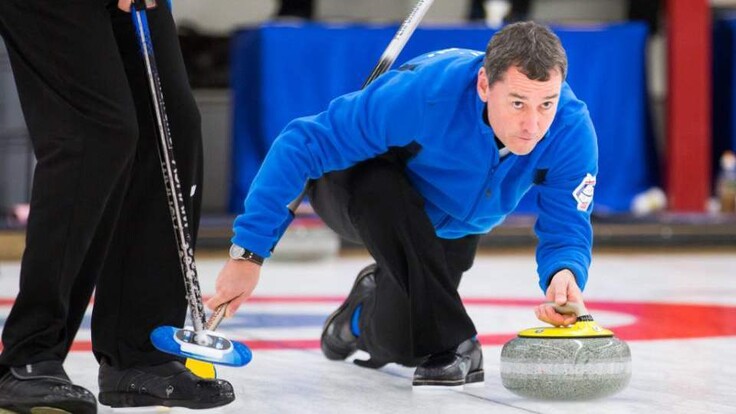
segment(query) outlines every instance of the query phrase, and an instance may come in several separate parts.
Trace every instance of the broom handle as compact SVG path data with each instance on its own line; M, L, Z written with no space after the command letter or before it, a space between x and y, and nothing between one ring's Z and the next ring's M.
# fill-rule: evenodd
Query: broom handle
M198 333L205 329L205 316L192 245L193 245L186 211L184 205L184 199L173 150L172 138L166 111L161 83L153 49L153 45L147 19L146 8L155 3L148 0L134 0L131 5L131 13L137 38L143 58L154 112L158 135L157 145L162 171L178 254L194 331Z

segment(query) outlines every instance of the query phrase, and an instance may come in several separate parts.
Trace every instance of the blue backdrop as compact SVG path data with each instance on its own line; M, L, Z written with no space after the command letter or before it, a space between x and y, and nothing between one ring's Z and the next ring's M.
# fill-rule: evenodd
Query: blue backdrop
M736 15L714 21L713 58L713 150L715 167L714 172L718 171L718 160L723 151L729 149L736 151L736 47Z
M395 32L395 26L337 25L308 23L296 25L271 24L256 28L239 31L234 37L232 49L232 86L234 102L232 180L230 206L232 212L239 213L251 182L271 143L287 123L294 118L321 112L334 97L360 88ZM600 166L596 191L596 211L627 212L633 196L655 184L658 180L653 142L648 123L644 64L646 28L643 24L633 23L580 28L554 27L567 51L570 65L568 81L578 96L587 103L599 138ZM416 31L397 60L397 64L425 52L452 47L484 50L493 32L489 28L464 26L421 29ZM530 211L528 200L520 206L520 210Z

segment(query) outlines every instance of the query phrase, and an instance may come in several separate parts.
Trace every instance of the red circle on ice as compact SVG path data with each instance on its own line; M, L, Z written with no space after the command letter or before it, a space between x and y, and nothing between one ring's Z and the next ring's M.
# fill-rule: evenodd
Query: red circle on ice
M586 301L586 306L594 315L596 311L609 311L628 315L634 317L634 322L626 325L620 325L612 328L617 338L628 341L649 340L706 338L713 337L736 336L736 307L731 306L708 304L663 303L614 301L594 301ZM319 338L295 340L288 339L280 340L246 340L248 347L254 350L279 349L319 349ZM344 297L306 297L284 296L282 297L255 297L250 299L250 303L282 303L292 305L297 304L334 303L337 307ZM475 298L464 298L464 304L472 306L515 307L527 307L531 308L539 304L540 300L524 299ZM516 336L516 331L503 334L479 334L480 341L485 345L501 345ZM91 350L91 341L75 341L72 350L79 351ZM13 299L0 298L0 306L11 306Z

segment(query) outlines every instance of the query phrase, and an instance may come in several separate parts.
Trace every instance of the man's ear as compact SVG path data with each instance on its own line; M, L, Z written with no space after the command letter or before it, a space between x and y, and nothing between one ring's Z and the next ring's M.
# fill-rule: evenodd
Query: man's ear
M482 102L487 102L487 98L489 86L488 78L484 67L481 67L478 73L477 78L477 92Z

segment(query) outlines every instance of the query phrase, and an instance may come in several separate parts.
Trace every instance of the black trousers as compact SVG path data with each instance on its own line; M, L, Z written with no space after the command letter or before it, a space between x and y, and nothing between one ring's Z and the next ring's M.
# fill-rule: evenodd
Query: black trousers
M92 327L93 350L98 360L103 357L118 367L159 363L174 359L153 349L147 335L160 324L182 325L187 305L156 146L156 130L141 56L135 39L130 15L117 10L115 0L4 0L0 2L0 32L5 40L38 165L35 172L25 250L21 264L20 291L4 327L1 366L16 366L40 361L65 359L96 285ZM149 20L173 139L177 164L192 232L196 236L199 215L202 174L200 118L186 78L173 19L163 0L157 9L149 11Z
M371 354L372 358L409 365L416 365L422 357L452 348L477 333L461 301L457 291L462 274L473 265L479 237L474 235L454 240L437 238L434 228L424 210L424 201L407 179L402 162L390 155L370 160L344 171L330 173L312 183L309 194L312 205L325 222L342 236L352 240L362 241L376 261L378 269L376 294L364 304L361 313L359 347Z

